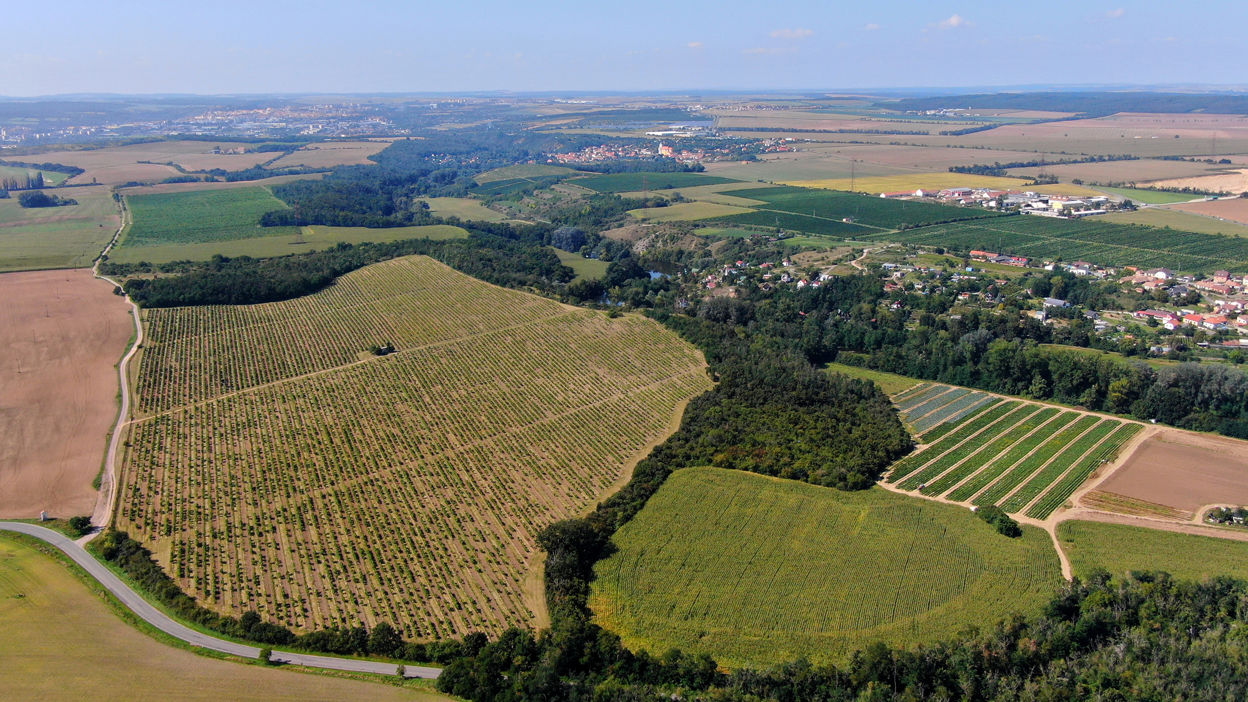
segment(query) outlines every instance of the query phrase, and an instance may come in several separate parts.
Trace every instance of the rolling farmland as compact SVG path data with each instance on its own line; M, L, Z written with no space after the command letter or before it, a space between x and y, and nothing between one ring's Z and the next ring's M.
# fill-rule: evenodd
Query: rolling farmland
M1040 259L1086 260L1109 266L1171 267L1187 272L1201 272L1224 268L1240 271L1248 270L1248 240L1237 237L1158 229L1144 226L1116 224L1103 221L1069 220L1028 216L1012 216L918 228L900 232L863 235L866 239L942 247L958 251L985 249Z
M147 415L133 426L118 516L118 525L148 543L177 581L211 608L237 613L254 607L263 616L296 628L390 620L409 637L430 638L532 624L541 620L540 592L526 578L537 554L535 535L541 527L591 506L650 443L667 435L678 407L710 386L700 354L651 321L629 316L616 319L475 281L426 258L410 257L365 267L322 292L287 302L248 306L152 310L148 319L151 336L139 373L140 410ZM365 348L392 343L397 353L377 358Z
M690 468L676 471L637 516L613 537L619 551L597 565L590 603L598 623L622 636L626 644L658 654L674 646L690 653L708 652L726 666L778 663L804 656L816 662L833 662L877 639L904 646L937 640L974 623L987 627L1012 612L1026 612L1042 605L1059 579L1057 559L1044 533L1027 527L1021 540L1003 538L965 509L876 490L849 493L741 472L709 468ZM885 578L880 564L899 564Z
M0 272L51 268L88 267L112 238L119 223L118 208L107 188L102 186L72 188L61 196L77 199L78 205L44 208L21 208L16 196L0 200Z
M1141 430L1140 424L1022 401L1002 400L985 394L937 384L924 384L894 398L904 416L914 429L923 426L922 449L894 464L886 481L905 491L981 506L998 504L1006 511L1042 521L1062 506L1097 468L1116 457L1121 448Z

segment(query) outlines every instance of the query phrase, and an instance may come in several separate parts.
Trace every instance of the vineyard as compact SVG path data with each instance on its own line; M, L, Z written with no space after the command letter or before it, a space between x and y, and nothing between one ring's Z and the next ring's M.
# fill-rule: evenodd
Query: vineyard
M966 509L874 489L850 493L745 473L711 468L692 468L676 471L640 513L615 534L617 552L597 566L590 603L598 623L622 636L627 645L659 654L673 646L692 653L708 652L726 666L763 665L805 657L815 662L834 662L876 640L909 647L942 639L969 625L990 626L1013 612L1033 612L1045 603L1059 579L1057 558L1042 531L1027 527L1021 540L1004 539Z
M921 450L895 463L886 480L905 491L981 506L998 505L1007 511L1043 521L1061 507L1097 468L1114 459L1122 447L1141 430L1141 424L1026 402L995 398L986 394L938 384L922 384L894 398L903 416L920 435Z
M164 310L148 319L153 341L141 366L139 385L148 415L133 425L117 524L149 544L182 587L213 609L236 614L247 609L296 629L389 620L409 637L430 638L534 624L541 594L525 580L536 558L535 532L592 505L648 444L665 436L681 404L710 386L699 354L653 322L628 316L616 319L481 283L425 258L411 257L368 266L311 297L265 305ZM391 355L373 356L365 346L389 343L397 348Z
M1185 272L1206 272L1221 268L1238 271L1248 270L1248 238L1206 234L1090 220L1070 220L1030 216L1013 216L917 228L897 233L868 235L868 239L941 247L960 252L981 249L996 251L1042 260L1085 260L1109 266L1167 267Z

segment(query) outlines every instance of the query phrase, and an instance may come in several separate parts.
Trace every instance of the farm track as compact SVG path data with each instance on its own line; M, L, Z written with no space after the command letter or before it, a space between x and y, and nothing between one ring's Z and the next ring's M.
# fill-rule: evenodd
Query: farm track
M84 544L92 539L111 523L117 495L117 481L116 460L123 433L128 426L133 402L129 379L129 364L143 343L144 331L139 308L129 296L123 293L126 303L130 305L135 327L135 337L126 353L118 364L120 406L105 454L96 506L92 514L91 523L96 529L79 540L79 544ZM92 269L93 275L121 289L120 283L99 273L99 267L105 257L118 242L127 225L130 214L122 199L118 205L121 212L118 228L113 237L95 261Z

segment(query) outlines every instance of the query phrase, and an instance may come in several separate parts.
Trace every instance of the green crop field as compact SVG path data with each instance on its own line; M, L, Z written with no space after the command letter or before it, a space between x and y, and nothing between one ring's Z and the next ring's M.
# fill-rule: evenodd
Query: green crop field
M125 247L119 247L110 252L110 261L121 263L136 263L144 261L155 264L181 260L202 261L211 259L215 254L229 257L248 256L257 258L280 256L328 249L340 243L358 244L367 242L382 243L418 238L438 240L467 237L467 230L451 225L434 225L382 228L312 226L301 227L297 233L211 242Z
M1177 193L1131 188L1117 188L1098 186L1092 186L1096 190L1128 199L1138 203L1149 204L1167 204L1190 201L1201 197L1188 193Z
M977 249L985 249L1038 259L1085 260L1109 266L1135 265L1143 267L1164 266L1187 272L1203 272L1223 268L1236 271L1248 271L1248 241L1240 237L1212 235L1114 223L1102 220L1070 220L1031 216L1010 216L977 221L922 227L901 232L864 235L869 239L941 247L961 252Z
M549 247L559 258L562 264L573 269L577 275L576 280L585 279L600 279L605 275L609 262L596 259L588 259L577 253L564 251L555 247Z
M78 201L78 205L44 208L21 208L16 196L0 200L0 272L35 269L89 267L115 234L119 221L118 208L105 185L61 189L56 194Z
M269 211L287 209L287 205L262 186L231 189L207 190L125 196L133 221L123 236L122 247L210 242L296 234L296 227L259 227L260 216Z
M576 185L604 193L618 193L648 190L661 190L682 187L708 185L733 182L733 179L706 175L700 173L672 172L670 173L621 173L591 176L571 181Z
M439 217L456 217L464 221L475 221L498 222L507 219L504 215L483 205L481 201L471 198L439 197L437 198L426 198L421 201L428 203L432 213Z
M59 185L69 178L70 176L66 173L28 168L20 166L13 166L0 164L0 181L15 178L24 181L27 175L32 175L37 172L42 172L44 180L46 186L54 186ZM64 197L72 197L72 195L60 194Z
M669 434L682 403L711 386L700 353L655 322L632 314L610 319L604 314L485 284L424 257L406 257L361 268L316 294L279 303L148 310L146 339L137 378L138 410L124 462L116 524L150 546L174 579L207 607L237 615L248 609L298 630L348 622L390 620L408 637L428 638L541 624L544 601L528 575L538 557L537 530L593 506L647 446ZM389 344L395 352L377 357L368 348Z
M827 371L839 373L862 379L874 381L886 394L895 395L904 392L917 385L922 381L895 374L836 363L830 363L824 366Z
M1006 539L966 509L874 489L851 493L742 472L710 468L678 469L638 515L612 538L619 551L597 565L590 602L597 623L621 635L627 645L659 655L670 647L714 656L722 665L734 666L773 664L803 656L818 663L840 661L875 640L903 646L935 642L971 625L989 627L1014 612L1034 612L1047 601L1060 581L1057 558L1044 532L1026 527L1022 539Z
M116 614L120 606L110 604L94 581L84 581L58 559L8 535L0 537L0 650L0 689L6 699L48 700L63 699L134 700L154 698L203 701L228 700L267 702L274 700L339 700L348 699L434 701L451 699L437 694L413 689L319 675L310 675L217 659L170 646L135 629ZM65 657L73 657L72 672L66 672Z
M1154 207L1130 212L1111 213L1102 217L1102 221L1124 224L1136 224L1159 228L1167 228L1187 232L1210 234L1221 234L1244 237L1248 235L1248 225L1184 211Z
M569 167L541 164L517 164L494 169L475 176L474 180L481 185L507 180L515 180L541 178L571 175L579 172Z
M1164 531L1126 525L1070 520L1059 523L1057 530L1058 537L1076 575L1085 577L1095 569L1102 568L1119 577L1131 571L1165 571L1177 578L1200 580L1222 575L1248 579L1248 542Z

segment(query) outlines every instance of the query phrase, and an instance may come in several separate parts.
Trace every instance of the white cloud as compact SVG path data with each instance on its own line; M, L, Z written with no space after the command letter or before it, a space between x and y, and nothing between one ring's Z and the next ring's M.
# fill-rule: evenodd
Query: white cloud
M942 20L934 25L939 29L944 30L954 29L964 27L971 26L971 22L970 22L958 14L952 14L949 18Z
M1115 19L1123 17L1125 14L1125 9L1120 7L1116 9L1111 10L1105 13L1105 17L1111 19Z
M697 41L692 41L687 44L687 48L694 49L700 49L704 48L704 43Z
M874 23L868 23L862 28L866 31L876 31L882 28L880 24Z
M743 53L747 55L775 55L796 53L797 49L794 47L754 47L743 50Z
M773 30L770 34L771 38L795 40L796 39L803 39L813 35L813 30L805 28L795 28L793 29L781 29Z

